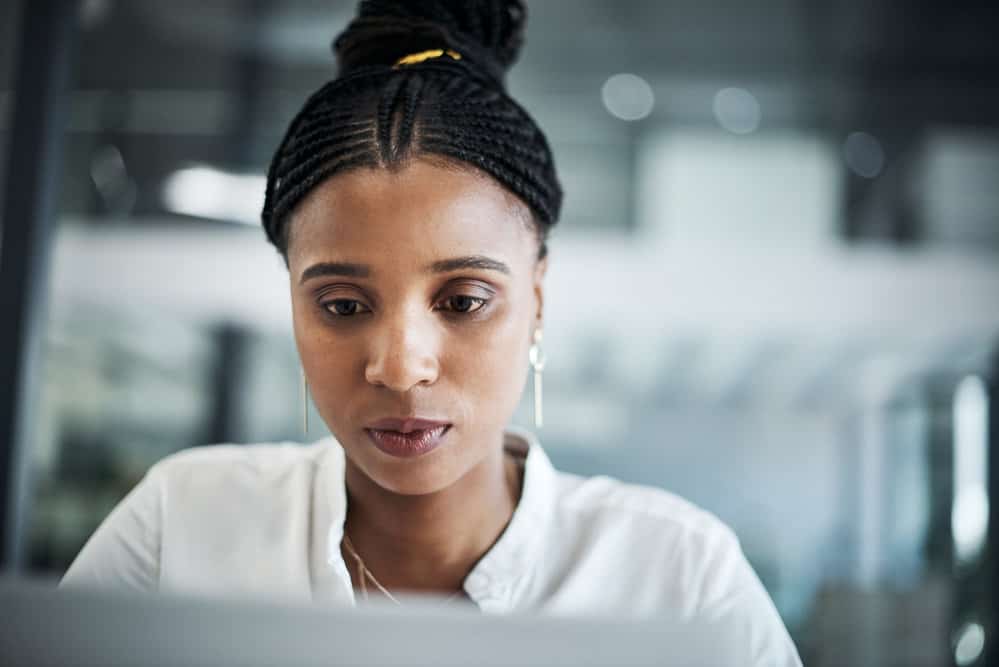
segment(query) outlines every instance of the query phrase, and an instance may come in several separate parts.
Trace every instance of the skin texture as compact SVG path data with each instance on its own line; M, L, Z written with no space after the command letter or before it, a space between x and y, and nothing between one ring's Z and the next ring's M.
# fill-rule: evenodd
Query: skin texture
M516 506L520 481L517 467L502 451L503 432L524 390L532 333L541 323L545 260L537 261L538 240L526 205L491 178L473 169L416 159L397 170L366 168L340 173L317 187L299 206L291 221L288 256L295 339L316 408L346 452L348 505L346 532L378 580L391 590L454 592L474 565L502 533ZM395 458L375 448L363 428L379 418L415 416L453 424L439 448L415 458ZM479 267L433 271L433 264L472 255L504 263L508 272ZM324 263L362 265L367 275L303 275L310 267Z

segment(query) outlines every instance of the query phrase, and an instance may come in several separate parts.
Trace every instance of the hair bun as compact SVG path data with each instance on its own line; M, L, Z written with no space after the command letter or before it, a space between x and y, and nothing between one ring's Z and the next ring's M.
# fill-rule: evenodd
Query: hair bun
M450 49L458 52L466 63L482 70L502 86L505 73L516 60L523 43L523 34L526 22L526 9L522 0L361 0L357 16L334 41L332 47L336 55L341 76L362 67L374 65L393 65L403 56L429 49Z

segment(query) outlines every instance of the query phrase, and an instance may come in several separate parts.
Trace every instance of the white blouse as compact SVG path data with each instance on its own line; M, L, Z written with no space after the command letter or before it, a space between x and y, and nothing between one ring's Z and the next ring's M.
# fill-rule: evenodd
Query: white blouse
M656 614L731 625L751 641L752 665L801 665L798 654L772 602L744 556L734 533L714 516L665 491L602 477L587 478L556 471L538 443L528 432L510 430L506 436L506 450L525 458L522 496L505 531L464 580L464 591L484 613L501 614L526 611L566 615L594 614L633 617ZM351 581L339 548L346 512L343 449L330 437L306 446L294 443L210 446L184 450L157 463L93 534L65 575L63 583L225 596L246 595L355 605Z

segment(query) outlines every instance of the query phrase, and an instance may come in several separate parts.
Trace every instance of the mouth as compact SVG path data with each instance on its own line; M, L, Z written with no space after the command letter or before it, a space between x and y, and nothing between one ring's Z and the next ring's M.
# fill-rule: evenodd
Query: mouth
M364 429L369 438L378 449L385 453L398 458L410 458L426 454L440 446L452 426L450 423L430 420L414 419L385 419L376 422Z

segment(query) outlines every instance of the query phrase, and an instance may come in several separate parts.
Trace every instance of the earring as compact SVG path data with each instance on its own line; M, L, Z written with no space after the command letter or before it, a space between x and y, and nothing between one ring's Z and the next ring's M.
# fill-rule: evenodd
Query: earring
M539 429L543 427L542 390L542 373L545 363L545 355L542 346L542 330L539 328L534 331L532 344L529 351L529 357L530 363L533 369L534 383L534 415L535 427Z
M307 378L303 368L301 372L302 380L302 413L304 434L308 434L309 428L309 411L308 407L309 399L309 392Z

